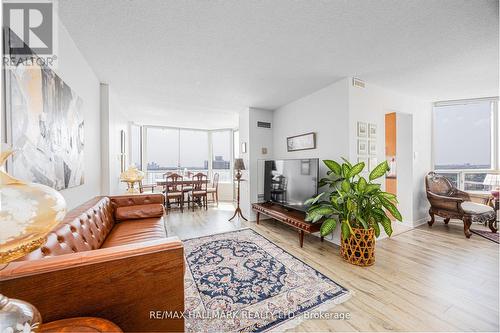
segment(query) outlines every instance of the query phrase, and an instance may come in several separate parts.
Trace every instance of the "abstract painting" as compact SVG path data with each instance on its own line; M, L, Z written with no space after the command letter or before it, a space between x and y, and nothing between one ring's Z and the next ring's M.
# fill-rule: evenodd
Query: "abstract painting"
M23 180L47 185L59 190L81 185L84 181L84 119L82 111L82 100L52 69L35 65L29 66L20 65L15 68L6 70L6 111L8 142L17 150L9 167L9 171L13 176Z

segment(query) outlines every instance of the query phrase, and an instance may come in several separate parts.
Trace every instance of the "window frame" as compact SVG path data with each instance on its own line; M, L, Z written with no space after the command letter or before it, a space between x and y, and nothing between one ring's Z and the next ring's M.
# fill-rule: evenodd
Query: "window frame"
M457 174L457 187L463 190L466 182L465 179L466 174L473 173L485 173L498 172L500 165L500 141L500 136L499 97L488 97L486 98L467 99L459 100L454 100L434 102L432 105L431 116L431 159L432 169L437 173L444 174L448 173L453 174ZM490 158L490 169L436 169L435 161L436 161L435 151L436 143L436 135L435 108L437 107L459 105L478 103L479 102L490 102L491 113Z

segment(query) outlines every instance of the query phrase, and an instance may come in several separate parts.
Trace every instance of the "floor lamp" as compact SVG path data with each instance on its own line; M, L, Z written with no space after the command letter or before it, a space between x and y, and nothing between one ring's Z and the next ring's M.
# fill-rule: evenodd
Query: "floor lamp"
M234 169L237 170L236 176L237 186L237 207L235 211L233 216L229 219L229 221L233 220L236 216L239 216L246 221L248 221L243 215L240 206L240 182L244 180L241 179L242 173L241 175L241 170L245 170L244 160L240 158L236 158L234 162Z

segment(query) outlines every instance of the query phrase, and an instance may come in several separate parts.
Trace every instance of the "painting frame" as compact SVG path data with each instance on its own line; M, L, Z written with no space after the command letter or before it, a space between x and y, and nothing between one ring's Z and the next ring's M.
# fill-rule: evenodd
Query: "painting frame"
M2 119L4 135L1 140L18 151L7 162L6 169L11 175L24 181L37 183L49 186L57 190L63 190L83 185L85 181L85 119L83 107L84 103L81 97L51 68L38 63L28 64L21 62L16 67L3 68L2 73L5 84L2 90L2 96L4 100L2 107ZM15 34L5 27L2 31L6 56L11 54L11 37L16 38ZM37 54L30 49L32 58L38 59Z
M362 122L358 121L357 124L357 137L367 137L367 124L366 122Z
M304 134L288 137L287 138L287 151L289 152L307 150L316 149L316 133L314 132L310 132Z
M365 139L358 139L357 142L357 154L363 156L367 155L368 149L367 144L367 140Z
M372 123L368 124L368 137L371 138L376 138L377 136L377 125Z
M377 153L377 144L375 140L368 140L368 154L371 155L376 155Z

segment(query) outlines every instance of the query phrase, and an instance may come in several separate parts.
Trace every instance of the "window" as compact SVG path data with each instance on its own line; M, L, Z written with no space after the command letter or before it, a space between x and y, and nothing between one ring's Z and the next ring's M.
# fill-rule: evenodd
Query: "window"
M154 127L148 127L146 131L146 159L148 175L150 175L147 180L152 181L163 178L163 174L170 170L178 170L179 152L179 130L177 129Z
M499 168L500 164L499 141L499 130L498 103L497 99L480 99L474 100L443 102L435 103L433 111L434 120L433 149L434 168L440 174L446 176L457 188L468 191L483 191L488 190L488 186L483 184L486 175Z
M478 102L454 105L436 106L434 109L434 156L435 168L439 170L448 169L492 169L492 106L490 101Z
M232 132L229 130L225 130L223 131L216 131L212 132L212 169L215 174L215 172L219 173L219 182L231 182L232 178L231 165Z
M219 172L219 182L232 182L233 130L217 130L213 131L152 126L144 126L145 129L144 134L145 138L142 152L144 156L144 160L146 164L147 178L147 182L151 183L163 178L164 174L170 171L176 171L183 175L185 171L206 173L210 180L214 172ZM136 146L141 147L140 143Z
M142 147L141 149L142 143L142 127L135 124L130 124L130 136L131 140L130 147L130 163L134 165L139 169L142 169L142 153L141 155Z
M208 173L208 131L192 130L188 130L180 129L180 146L179 150L180 154L179 165L181 171L186 169L192 172L199 172Z

